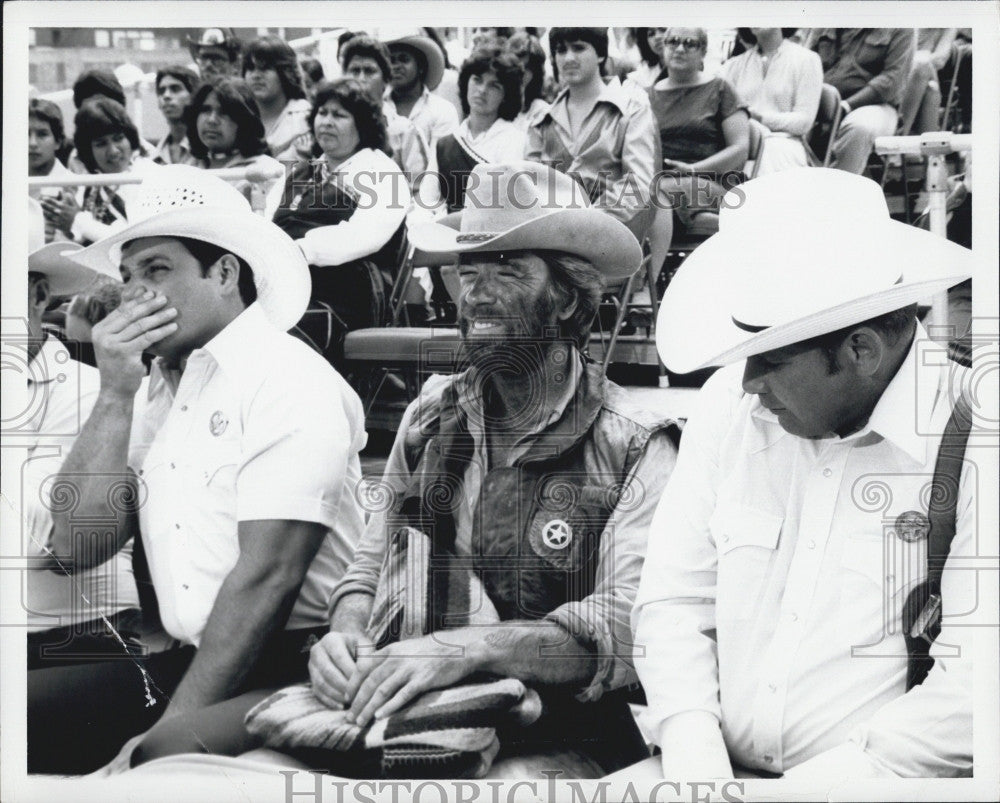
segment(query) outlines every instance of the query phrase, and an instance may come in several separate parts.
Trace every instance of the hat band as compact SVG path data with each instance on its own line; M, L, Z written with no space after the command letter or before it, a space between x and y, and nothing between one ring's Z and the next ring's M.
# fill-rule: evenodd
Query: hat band
M484 242L499 236L495 233L473 233L469 234L459 234L456 238L456 243L473 243Z
M744 323L733 317L731 317L732 322L741 330L750 333L758 333L771 327L767 326L757 326Z

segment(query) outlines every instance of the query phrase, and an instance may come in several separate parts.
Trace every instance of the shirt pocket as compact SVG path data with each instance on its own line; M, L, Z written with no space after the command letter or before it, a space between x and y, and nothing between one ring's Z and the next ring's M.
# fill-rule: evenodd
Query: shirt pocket
M841 586L841 596L854 605L862 604L873 610L880 608L892 616L899 613L907 595L926 575L924 563L926 559L922 544L909 544L889 535L882 536L870 535L866 536L849 536L845 539L841 562L842 571Z
M874 75L881 72L885 63L891 39L891 32L887 29L876 29L865 35L857 50L855 60L859 67L870 75Z
M767 587L774 562L784 517L740 502L722 502L717 507L708 523L718 551L716 612L719 620L751 619Z

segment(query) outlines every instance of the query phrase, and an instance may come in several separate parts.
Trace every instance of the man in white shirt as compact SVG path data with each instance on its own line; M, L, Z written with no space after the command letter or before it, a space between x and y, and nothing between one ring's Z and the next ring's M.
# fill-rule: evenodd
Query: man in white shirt
M169 127L167 134L156 144L154 152L150 155L153 161L159 164L194 164L195 160L191 155L185 119L185 111L199 82L197 73L181 65L171 65L160 69L156 72L155 87L158 106Z
M452 104L431 92L441 82L444 71L444 55L435 42L419 30L399 36L388 36L383 31L382 40L389 49L391 64L391 74L390 85L385 94L386 104L396 113L411 120L422 134L432 152L438 139L453 132L459 124L458 113Z
M71 243L44 244L44 217L39 203L29 200L29 293L28 297L27 380L31 405L29 418L18 431L9 433L14 443L27 449L21 475L23 554L33 558L38 566L26 573L24 585L28 632L28 669L35 670L58 665L123 657L128 649L136 649L139 601L132 573L130 542L108 562L78 574L66 574L51 548L52 508L61 498L52 483L98 397L98 377L96 369L72 359L66 347L42 328L42 316L53 300L84 291L98 278L96 273L70 261L64 254L81 248Z
M360 399L323 359L285 332L301 318L310 296L309 270L298 248L279 228L253 214L240 192L195 167L166 166L145 182L129 227L73 255L73 260L103 273L120 272L126 284L122 306L93 329L101 382L98 400L59 476L74 483L80 500L73 511L54 511L54 551L79 569L100 561L135 532L141 531L163 626L179 645L138 662L55 678L45 699L35 701L33 715L51 731L29 745L29 764L43 749L61 758L45 763L46 771L82 772L107 762L124 743L161 719L174 719L248 690L305 680L309 637L324 633L329 593L350 559L364 520L353 490L360 479L358 452L366 442ZM114 502L118 517L112 545L74 532L74 520L109 514L111 483L128 492ZM140 354L147 349L158 357L146 383ZM120 753L125 761L141 737L135 738Z
M756 179L726 196L718 232L685 261L665 295L656 334L665 365L678 372L734 363L710 378L684 431L678 463L655 515L633 618L637 669L649 701L644 727L661 748L665 778L723 778L741 770L830 783L841 778L955 776L972 774L972 676L969 620L959 619L975 607L975 583L954 564L975 554L973 489L964 471L957 496L956 531L941 583L942 629L929 654L936 660L925 681L909 690L903 610L909 594L928 575L929 488L941 439L965 373L949 363L915 318L916 304L971 275L971 252L924 231L891 220L876 183L836 170L802 167ZM785 233L778 251L768 240L779 226Z

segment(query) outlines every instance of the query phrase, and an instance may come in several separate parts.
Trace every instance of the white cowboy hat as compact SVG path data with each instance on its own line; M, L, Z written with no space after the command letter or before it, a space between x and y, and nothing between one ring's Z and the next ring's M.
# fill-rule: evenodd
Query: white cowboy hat
M245 260L253 271L258 303L271 322L282 331L288 330L300 320L307 307L311 291L311 280L306 261L300 249L287 234L271 222L253 213L244 196L231 185L201 169L185 165L170 165L157 168L145 178L128 209L129 224L123 229L71 256L74 261L114 278L118 278L122 244L132 240L157 236L190 238L214 244Z
M420 51L424 56L427 62L427 73L424 79L424 83L428 89L432 91L437 88L443 78L445 62L443 53L435 41L418 28L379 28L379 39L388 47L395 45L407 45Z
M892 220L878 183L840 170L808 167L792 169L754 179L731 190L723 198L718 232L692 252L675 274L661 302L656 329L657 348L665 366L678 373L727 364L828 333L927 299L972 276L973 252L926 231Z
M584 188L572 178L552 167L535 162L524 161L504 164L478 164L470 173L464 210L441 217L440 221L412 226L409 235L410 242L422 253L438 255L442 263L456 262L461 253L513 250L555 250L583 257L608 279L627 278L641 265L642 253L639 243L627 227L606 212L591 206Z
M67 255L80 251L83 247L76 243L68 241L45 243L45 227L44 212L39 202L29 197L29 246L28 271L44 274L48 279L49 291L52 296L71 296L85 291L101 279L98 273L71 260Z

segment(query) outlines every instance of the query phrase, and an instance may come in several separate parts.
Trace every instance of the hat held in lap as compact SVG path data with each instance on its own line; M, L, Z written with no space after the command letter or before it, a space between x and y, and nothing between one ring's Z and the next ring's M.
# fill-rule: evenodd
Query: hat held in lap
M129 226L73 255L70 259L118 280L122 246L129 241L152 237L185 237L214 244L245 260L253 271L258 303L269 320L280 330L286 331L296 324L306 310L311 290L310 274L303 253L287 234L271 222L253 213L244 196L231 185L203 170L185 165L168 165L160 168L144 180L135 200L129 207Z
M457 261L461 253L525 250L553 250L575 255L587 260L608 279L626 278L637 270L642 260L641 247L626 226L589 202L585 189L571 177L543 164L524 161L505 164L478 164L470 174L464 209L441 218L439 222L417 225L411 229L410 240L420 252L438 255L442 264Z
M973 252L928 232L891 219L880 186L869 179L830 168L798 168L760 177L731 190L722 201L719 230L685 260L668 287L660 307L656 333L658 351L667 367L678 373L724 365L834 331L925 300L972 276Z

